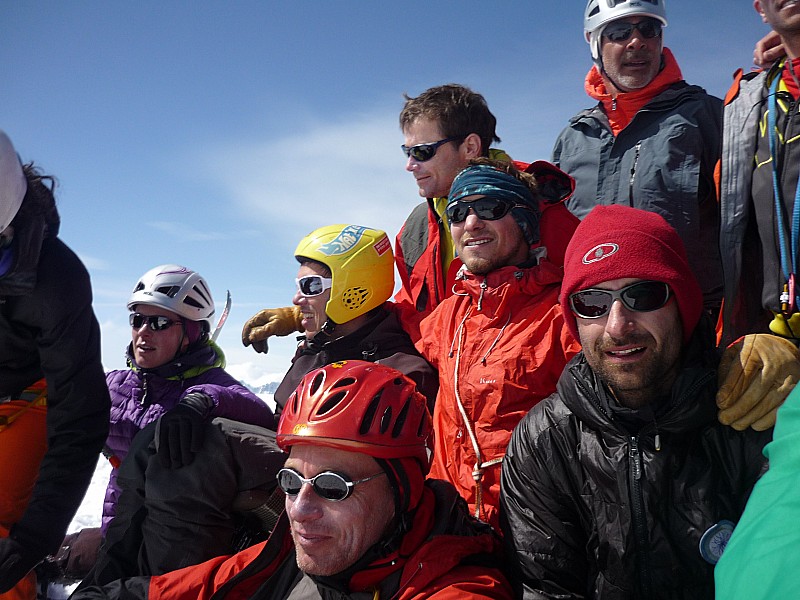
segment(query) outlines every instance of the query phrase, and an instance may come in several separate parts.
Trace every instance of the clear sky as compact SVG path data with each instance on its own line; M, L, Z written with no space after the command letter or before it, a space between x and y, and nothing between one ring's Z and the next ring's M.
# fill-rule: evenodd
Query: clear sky
M501 147L520 160L548 159L556 136L571 115L593 103L583 91L583 79L592 62L582 35L583 1L416 0L372 2L339 0L284 2L265 1L4 1L0 2L0 127L8 133L24 161L33 160L60 181L57 197L62 218L61 238L81 256L92 276L96 310L103 334L103 357L106 368L124 368L124 349L130 340L125 303L137 277L155 265L176 262L197 270L210 282L220 314L226 290L232 291L233 308L219 341L227 355L230 372L252 383L279 379L288 367L295 345L293 337L273 341L269 355L257 355L239 342L242 323L260 307L288 305L294 292L294 247L304 235L323 224L352 223L385 229L392 239L419 198L399 147L403 140L396 121L405 92L414 96L428 87L456 81L483 93L497 118ZM688 82L704 86L711 94L724 95L736 67L751 67L753 45L767 30L747 0L669 0L665 44L673 50Z

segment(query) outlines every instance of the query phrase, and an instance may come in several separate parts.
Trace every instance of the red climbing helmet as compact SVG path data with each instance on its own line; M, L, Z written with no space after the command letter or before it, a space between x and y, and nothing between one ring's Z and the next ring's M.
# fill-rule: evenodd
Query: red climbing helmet
M283 451L296 444L313 444L362 453L380 459L415 458L426 472L429 465L427 440L433 428L425 397L417 391L414 382L398 371L385 365L353 360L333 363L311 372L305 376L284 407L277 433L277 442Z

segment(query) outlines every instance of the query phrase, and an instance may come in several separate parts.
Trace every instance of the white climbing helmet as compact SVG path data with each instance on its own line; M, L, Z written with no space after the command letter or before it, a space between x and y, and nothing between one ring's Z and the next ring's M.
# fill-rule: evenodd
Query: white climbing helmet
M142 304L156 306L169 310L191 321L203 322L206 331L210 331L212 325L211 318L214 314L214 303L208 284L198 273L180 265L166 264L154 268L145 273L137 282L127 304L128 310L134 310L135 305Z
M646 16L660 20L663 26L667 26L665 0L589 0L584 14L584 31L585 39L590 45L593 60L597 62L600 58L600 39L605 26L613 21L630 16Z

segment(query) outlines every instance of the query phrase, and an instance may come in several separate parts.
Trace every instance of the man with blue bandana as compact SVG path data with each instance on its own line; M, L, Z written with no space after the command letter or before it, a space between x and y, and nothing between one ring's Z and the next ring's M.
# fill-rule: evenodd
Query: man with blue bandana
M500 467L513 427L532 406L554 391L556 381L568 359L580 350L577 342L565 327L558 301L562 269L549 260L545 249L539 246L539 193L535 179L508 163L479 158L457 176L449 190L446 213L457 254L463 264L456 277L453 293L422 321L418 349L439 370L440 386L434 412L434 451L430 477L451 481L467 501L473 514L497 527Z

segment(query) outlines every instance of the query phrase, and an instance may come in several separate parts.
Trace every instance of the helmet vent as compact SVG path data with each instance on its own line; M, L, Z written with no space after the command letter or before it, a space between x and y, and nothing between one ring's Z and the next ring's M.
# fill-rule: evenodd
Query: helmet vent
M394 438L398 438L402 433L402 431L407 419L408 413L410 409L410 404L407 400L403 406L395 422L391 435Z
M345 377L333 383L331 387L333 389L344 387L348 387L353 385L357 383L356 379L352 377Z
M133 293L135 293L144 289L145 287L144 283L141 281L139 281L135 288L134 287Z
M351 287L342 294L342 302L345 307L351 310L355 310L362 306L365 303L369 296L369 289L362 287Z
M314 378L311 383L310 394L315 394L319 389L323 383L325 378L324 374L321 370Z
M420 419L419 425L417 431L417 437L421 439L425 438L426 432L426 424L425 415L428 413L423 413Z
M383 390L381 389L372 399L364 412L364 415L359 430L360 435L365 435L370 430L379 406Z
M387 406L382 416L379 428L381 434L385 433L389 428L391 424L393 413L391 406Z
M318 416L322 416L329 412L341 403L347 395L347 391L340 391L333 394L323 402L317 411L316 410Z
M156 291L170 298L174 298L181 288L180 286L164 286L156 288Z
M210 292L201 279L198 283L192 287L193 291L207 304L212 304L211 296Z
M198 309L202 308L202 305L193 298L189 296L188 296L184 298L183 303Z

